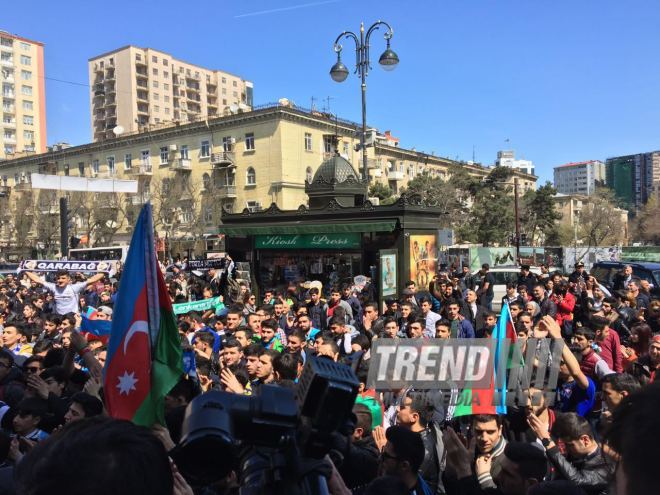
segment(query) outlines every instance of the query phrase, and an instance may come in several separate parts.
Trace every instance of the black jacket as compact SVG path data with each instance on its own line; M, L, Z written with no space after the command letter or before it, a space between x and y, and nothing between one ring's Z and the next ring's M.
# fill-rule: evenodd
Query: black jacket
M561 454L557 446L546 450L547 458L555 469L555 478L568 480L574 483L581 488L589 495L607 495L609 483L614 473L615 467L613 463L603 454L600 446L593 453L579 459L574 459L570 460Z
M348 438L343 446L337 444L337 452L343 457L339 462L338 470L347 487L351 489L367 485L376 477L378 468L379 456L379 452L374 441L372 436L351 442Z

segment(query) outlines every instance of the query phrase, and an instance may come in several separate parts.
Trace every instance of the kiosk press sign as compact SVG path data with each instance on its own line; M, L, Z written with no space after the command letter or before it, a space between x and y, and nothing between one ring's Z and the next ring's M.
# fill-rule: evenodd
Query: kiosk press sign
M258 249L349 249L360 248L361 243L360 233L334 234L305 234L289 235L285 234L279 235L261 235L255 236L255 247Z

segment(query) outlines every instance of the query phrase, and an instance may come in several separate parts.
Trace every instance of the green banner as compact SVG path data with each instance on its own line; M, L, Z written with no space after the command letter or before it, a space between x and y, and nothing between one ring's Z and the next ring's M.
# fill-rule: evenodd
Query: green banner
M660 262L660 248L656 246L641 246L637 247L633 246L624 246L622 249L621 260L628 261Z
M259 235L255 236L255 245L257 249L347 249L360 248L361 244L361 234L357 233L346 233L344 234L332 233L326 234L273 235Z
M218 296L213 298L176 304L172 304L174 315L183 314L187 313L191 311L205 311L216 307L223 304Z

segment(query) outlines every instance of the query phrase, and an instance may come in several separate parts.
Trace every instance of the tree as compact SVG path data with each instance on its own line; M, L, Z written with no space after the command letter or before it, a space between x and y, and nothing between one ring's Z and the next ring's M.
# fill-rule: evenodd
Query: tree
M393 203L396 199L390 187L378 182L374 182L369 188L368 197L375 197L379 199L381 205L388 205Z
M426 172L418 175L408 183L407 189L401 192L419 195L426 204L439 208L443 213L441 224L446 227L457 228L462 224L465 216L468 212L472 197L471 191L477 180L469 175L465 170L459 167L450 168L447 178L432 176Z
M530 190L525 193L522 198L522 204L520 212L521 233L525 234L527 238L527 244L531 246L535 246L539 244L546 244L550 240L556 240L558 235L557 221L561 219L561 215L556 209L554 198L556 191L549 181L547 183L536 190Z
M625 226L620 215L611 211L616 207L613 192L608 189L597 189L595 193L587 199L584 203L578 219L578 229L577 238L582 244L587 246L587 253L590 248L598 246L615 245L621 244L625 237Z
M467 218L462 218L459 233L461 239L482 244L484 246L489 246L495 244L508 245L511 233L515 231L514 204L511 187L506 183L513 173L511 169L504 167L495 167L482 182L473 182L466 184L473 197L473 203Z
M660 244L660 206L655 196L652 196L644 206L640 209L635 218L633 225L633 238L637 241L656 246Z
M34 196L31 191L26 191L22 192L17 192L18 196L15 201L14 212L20 212L20 214L12 215L9 225L10 239L14 243L16 247L22 250L28 250L34 247L30 237L30 232L32 231L35 221L35 211Z
M60 232L59 204L57 196L57 191L45 190L39 192L36 208L36 223L37 239L45 255L55 254L59 247L58 245Z

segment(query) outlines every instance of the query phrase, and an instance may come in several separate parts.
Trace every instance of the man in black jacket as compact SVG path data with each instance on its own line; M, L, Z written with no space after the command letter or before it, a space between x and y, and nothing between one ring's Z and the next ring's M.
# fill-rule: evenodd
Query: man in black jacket
M369 483L376 477L378 468L379 452L372 435L372 415L370 410L365 404L354 404L353 411L357 420L352 437L346 441L343 446L339 445L335 452L340 454L343 458L337 461L339 472L347 487L351 490Z
M545 448L547 458L555 470L555 478L571 481L581 488L589 495L606 495L608 491L608 486L614 474L615 466L603 453L601 448L594 438L590 424L586 419L571 412L558 416L552 428L552 436L560 440L565 444L567 455L562 455L547 429L536 416L530 415L528 419L530 425Z

